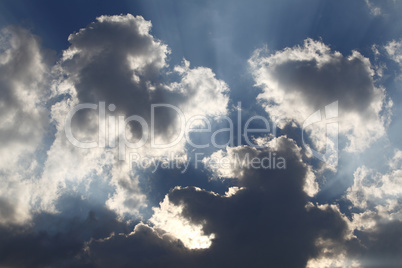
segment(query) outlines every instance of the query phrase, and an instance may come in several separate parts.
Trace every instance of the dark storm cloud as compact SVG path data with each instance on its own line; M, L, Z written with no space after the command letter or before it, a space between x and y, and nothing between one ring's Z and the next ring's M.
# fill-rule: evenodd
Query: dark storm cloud
M15 212L14 207L7 199L3 198L0 197L0 218L7 219L13 221L15 220Z
M402 263L402 258L401 254L402 250L402 243L401 239L402 235L402 224L399 220L381 224L378 227L375 231L357 231L356 233L361 243L350 243L349 252L353 254L360 260L364 267L401 267Z
M73 267L80 253L85 246L85 242L91 239L99 239L109 236L112 232L123 233L128 233L131 227L124 223L117 221L115 213L102 207L94 205L78 196L72 195L65 195L60 198L59 202L64 205L64 211L60 213L56 214L41 213L35 214L31 222L27 225L18 225L12 224L0 226L0 266L11 267ZM71 208L66 208L67 203ZM83 214L83 217L77 214Z
M192 259L193 255L197 255L197 252L191 252L185 247L181 241L167 235L161 236L153 229L143 224L138 224L135 229L134 232L128 235L116 235L103 240L93 241L88 244L87 251L82 255L82 260L79 264L83 263L91 267L109 267L113 266L118 267L189 267L198 267L196 258Z
M141 263L140 267L159 267L162 259L166 267L181 266L186 263L190 263L192 267L245 267L249 266L256 267L278 266L289 267L304 267L310 257L315 257L318 253L315 243L317 238L323 238L335 240L342 240L346 230L346 224L338 212L330 207L320 208L313 206L307 209L308 196L303 190L307 168L300 160L300 155L297 147L293 142L285 138L280 138L277 154L286 158L288 167L286 170L260 170L246 169L242 170L243 175L239 175L239 185L246 188L229 197L222 196L191 187L174 189L168 195L169 199L173 204L184 207L182 215L195 224L203 224L204 234L216 234L211 247L204 250L184 250L181 245L176 242L167 242L157 237L156 233L148 228L143 227L129 236L116 236L101 241L93 242L88 245L88 254L92 261L100 264L103 259L108 261L115 260L121 264L136 263ZM248 152L261 157L267 156L268 150L256 152L244 146L244 153ZM151 238L147 242L141 241L144 236ZM140 255L142 245L148 249ZM124 247L123 251L117 250Z
M402 258L400 253L402 249L402 243L400 239L402 232L402 226L400 221L398 220L379 224L375 229L354 231L354 236L346 240L341 239L320 247L323 250L320 256L328 261L320 264L319 267L353 267L376 268L384 267L391 268L401 267L402 263ZM331 266L325 265L331 263Z

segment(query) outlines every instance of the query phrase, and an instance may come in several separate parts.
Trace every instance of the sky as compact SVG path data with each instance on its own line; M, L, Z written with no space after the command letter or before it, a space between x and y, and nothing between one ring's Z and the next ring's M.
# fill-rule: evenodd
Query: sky
M402 142L399 135L402 129L402 2L394 0L318 1L241 1L237 0L199 1L100 1L0 0L0 267L376 267L402 267Z

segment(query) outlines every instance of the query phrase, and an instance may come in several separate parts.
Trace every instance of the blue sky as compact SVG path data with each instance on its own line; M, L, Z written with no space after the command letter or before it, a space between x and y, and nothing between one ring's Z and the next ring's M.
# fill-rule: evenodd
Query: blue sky
M204 267L271 267L401 267L402 197L401 89L402 69L402 3L397 1L169 1L5 1L0 1L0 139L2 143L0 156L0 266L15 267Z

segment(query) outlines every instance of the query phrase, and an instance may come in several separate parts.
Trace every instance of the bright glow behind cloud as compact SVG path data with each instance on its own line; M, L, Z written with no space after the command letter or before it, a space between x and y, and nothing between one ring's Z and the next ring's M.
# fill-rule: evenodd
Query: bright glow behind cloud
M156 228L159 228L176 237L182 241L187 248L192 249L204 249L210 247L215 236L215 234L205 235L202 229L204 227L201 225L193 224L187 219L181 215L183 207L172 204L169 200L167 195L164 200L160 204L160 208L154 208L154 214L150 220L151 223L155 225Z

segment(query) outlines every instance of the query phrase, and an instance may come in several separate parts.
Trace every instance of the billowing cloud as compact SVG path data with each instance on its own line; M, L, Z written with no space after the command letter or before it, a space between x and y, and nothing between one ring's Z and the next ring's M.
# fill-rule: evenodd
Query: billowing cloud
M389 163L390 169L386 174L382 174L364 166L357 169L354 174L354 184L347 190L346 197L352 204L353 208L359 210L353 214L353 223L355 228L359 230L376 230L377 225L387 223L391 221L402 221L402 216L401 212L402 192L401 182L402 184L401 155L401 151L396 151L394 156Z
M350 217L344 219L348 226L350 235L343 240L339 240L335 243L332 241L321 241L322 246L322 250L318 257L310 260L309 264L313 267L331 267L335 266L366 267L398 267L402 262L400 255L401 243L391 237L399 237L402 230L401 199L402 190L401 187L401 151L396 151L394 156L389 163L390 169L387 173L383 174L364 166L360 167L355 171L353 185L348 188L345 195L345 199L349 205Z
M286 158L277 153L280 148L288 142L293 142L295 147L294 154L304 166L306 169L306 175L304 179L304 183L303 190L310 196L314 196L319 190L318 184L316 181L316 177L311 166L305 163L304 162L300 147L291 139L287 139L285 135L280 137L268 140L266 139L260 139L261 143L263 140L263 150L248 146L227 147L226 150L220 150L215 152L209 157L204 158L203 161L207 168L211 170L214 176L221 178L236 178L244 176L244 172L248 169L255 169L253 168L272 170L283 170L287 168Z
M64 52L62 61L60 65L62 73L68 77L60 83L58 93L67 93L77 98L77 103L93 103L106 102L106 107L110 104L115 106L114 115L139 116L144 119L148 127L154 130L156 144L166 144L175 139L182 129L182 119L187 120L194 115L207 116L225 115L228 98L224 95L228 90L227 85L222 81L216 79L214 74L210 69L201 67L190 69L190 63L184 60L183 66L175 66L174 71L181 79L176 82L168 83L161 78L169 76L164 68L169 66L166 61L167 56L170 52L167 46L150 34L151 23L140 16L135 17L129 14L118 16L101 16L94 22L77 33L70 35L69 40L72 46ZM144 126L130 122L129 126L134 140L142 138L145 133ZM91 116L87 111L77 116L75 121L78 127L91 131L87 119ZM152 119L152 104L170 104L180 111L167 107L154 109L155 114ZM169 151L182 150L183 140L179 140L178 147L169 146ZM149 142L143 145L149 151ZM154 149L155 153L162 153Z
M62 77L54 86L54 94L68 94L71 99L63 112L57 113L64 116L72 109L73 105L89 103L100 109L100 102L104 102L105 115L102 119L99 113L88 109L80 111L74 115L71 126L73 136L84 142L99 140L99 124L104 126L103 146L99 142L97 146L106 148L94 148L84 153L87 155L78 159L92 159L92 169L84 168L78 170L99 170L107 164L111 165L110 171L111 181L115 191L107 202L108 206L123 214L136 214L140 208L145 206L145 198L140 192L136 175L130 165L130 153L134 153L139 157L161 157L173 153L184 155L186 141L183 135L185 129L184 124L193 116L211 117L226 114L228 99L226 95L228 88L224 82L215 78L215 74L210 69L202 67L190 68L190 63L184 59L183 65L174 67L172 77L177 76L179 81L168 82L169 73L166 58L170 52L167 46L150 34L151 23L140 16L135 17L129 14L117 16L102 16L85 28L69 37L71 45L63 54L62 60L55 69ZM106 164L103 160L105 152L112 156L105 157L112 161ZM172 145L161 147L151 146L153 141L158 145L165 145L175 141ZM64 118L57 118L60 124L64 129L63 122ZM163 107L153 108L152 104L163 104ZM142 146L135 146L143 139ZM66 150L55 149L55 153ZM83 150L72 148L77 151ZM89 163L84 165L90 167Z
M267 169L241 168L234 174L240 185L231 192L223 195L193 187L175 187L160 205L151 221L155 224L153 228L141 225L130 235L113 236L107 239L95 241L88 244L87 255L93 262L100 263L104 260L115 260L121 263L129 263L129 258L135 258L139 263L158 266L161 260L165 260L164 265L168 267L176 265L182 266L191 263L195 267L218 266L245 267L251 262L257 266L273 266L282 265L292 267L304 267L310 258L317 256L320 250L316 242L321 239L332 241L342 241L347 234L347 224L336 206L318 206L310 203L303 189L308 169L300 160L299 149L292 140L281 137L276 153L287 160L287 169ZM191 245L205 240L197 240L209 238L212 243L208 248L188 250ZM132 253L113 250L121 247L131 249ZM146 253L138 254L142 244L148 249ZM261 152L259 157L268 156L269 150ZM141 241L144 236L148 236L151 243ZM179 228L183 222L188 222L185 228ZM182 240L176 241L175 237Z
M48 93L47 74L49 70L49 65L46 61L46 52L42 49L38 38L26 30L18 27L7 27L0 32L0 91L1 95L0 104L0 139L2 145L0 149L0 171L1 177L0 188L0 223L24 221L30 217L29 211L31 203L30 194L35 184L35 179L39 178L42 168L41 157L44 153L43 140L50 134L49 121L49 113L46 108L46 97Z
M129 215L139 217L139 209L146 207L146 198L138 186L138 177L129 162L131 153L161 157L173 152L185 155L184 125L192 116L213 117L227 114L228 86L222 81L217 79L211 69L202 67L191 68L189 62L184 59L182 65L168 69L167 57L170 52L167 46L150 34L151 24L140 16L136 17L129 14L117 16L101 16L94 22L69 37L70 47L65 51L57 64L51 69L36 37L25 30L13 27L4 29L1 36L1 64L2 116L1 137L6 145L1 148L1 171L6 179L1 181L7 192L1 195L1 212L3 221L20 221L29 218L33 210L46 211L50 213L60 212L56 207L57 199L65 192L74 191L86 195L99 190L91 188L96 180L101 182L107 194L99 195L99 202L118 212L120 216ZM151 132L155 134L155 144L164 144L177 140L173 145L162 148L151 148ZM144 145L133 149L133 145L144 136L148 136ZM163 104L168 107L159 107L152 110L152 104ZM200 126L200 122L194 121L191 127ZM143 121L148 128L148 133L144 128ZM84 105L78 110L76 105Z
M97 267L104 267L117 266L121 267L135 265L139 267L184 267L188 266L201 267L193 260L188 256L192 253L188 249L184 247L182 242L169 235L161 235L159 232L148 226L141 223L135 227L134 231L129 234L116 234L104 239L93 240L88 243L84 252L80 255L80 259L73 263L77 267L86 267L90 266Z
M161 229L165 232L181 240L185 247L192 249L202 249L210 247L215 236L214 234L206 235L203 232L203 224L192 224L190 220L182 216L183 206L178 206L171 203L167 195L164 200L160 204L160 208L154 208L154 214L149 221L157 228ZM203 191L201 189L197 188L199 191Z
M93 239L101 239L109 236L114 232L125 233L129 233L129 228L125 223L121 222L116 219L117 215L113 212L103 207L95 206L88 200L83 199L75 195L64 195L59 199L58 203L63 206L64 214L40 213L33 215L30 224L22 225L18 225L0 226L0 235L2 238L0 242L0 262L1 266L10 267L44 267L48 266L67 267L71 267L75 265L82 250L85 245L84 242ZM85 211L84 215L79 215L81 211Z
M263 92L258 96L266 110L272 118L287 121L292 120L301 126L310 115L330 104L338 101L338 111L339 132L347 138L348 142L345 149L349 151L360 151L366 148L373 142L384 135L387 122L387 114L391 104L387 99L383 88L375 86L373 79L373 73L369 60L356 51L347 57L336 51L331 51L330 47L321 42L306 38L303 45L285 49L268 55L266 49L256 50L249 61L256 85L262 88ZM319 149L325 148L325 140L313 130L311 134L316 143ZM325 127L316 123L321 133L325 133ZM305 130L311 132L310 128ZM284 121L279 126L283 126Z
M262 91L254 104L255 93L243 98L239 92L230 96L234 99L247 100L242 107L246 111L237 122L239 144L216 148L196 148L184 139L192 131L184 128L185 123L191 122L190 128L217 129L222 121L214 122L216 118L231 120L229 110L229 86L209 68L195 65L184 58L178 66L169 66L169 46L151 34L152 23L142 17L128 14L101 17L68 37L70 44L54 65L36 36L18 27L7 27L0 33L0 139L2 144L0 154L0 266L11 267L248 267L318 267L401 266L401 242L394 238L402 235L401 212L401 174L402 152L396 150L387 170L376 171L373 167L361 165L350 178L354 180L343 195L328 202L324 193L319 193L319 185L332 176L313 157L313 150L328 149L326 123L337 123L342 149L355 153L363 151L386 134L392 103L380 83L388 76L379 55L385 50L391 59L401 65L401 43L392 40L384 46L372 45L378 65L376 77L369 59L356 51L343 55L322 42L306 39L302 46L289 47L269 54L265 49L256 50L248 62L255 84ZM261 106L280 127L280 135L253 136L256 147L242 144L242 119L247 115L267 116ZM169 156L179 157L186 169L170 167L153 170L130 164L132 159L173 163ZM307 126L305 139L317 148L302 147L299 133L306 119L317 111L322 122ZM366 1L374 15L386 15L383 8ZM212 136L203 133L202 142ZM200 152L203 157L192 159ZM145 138L141 146L136 143Z

